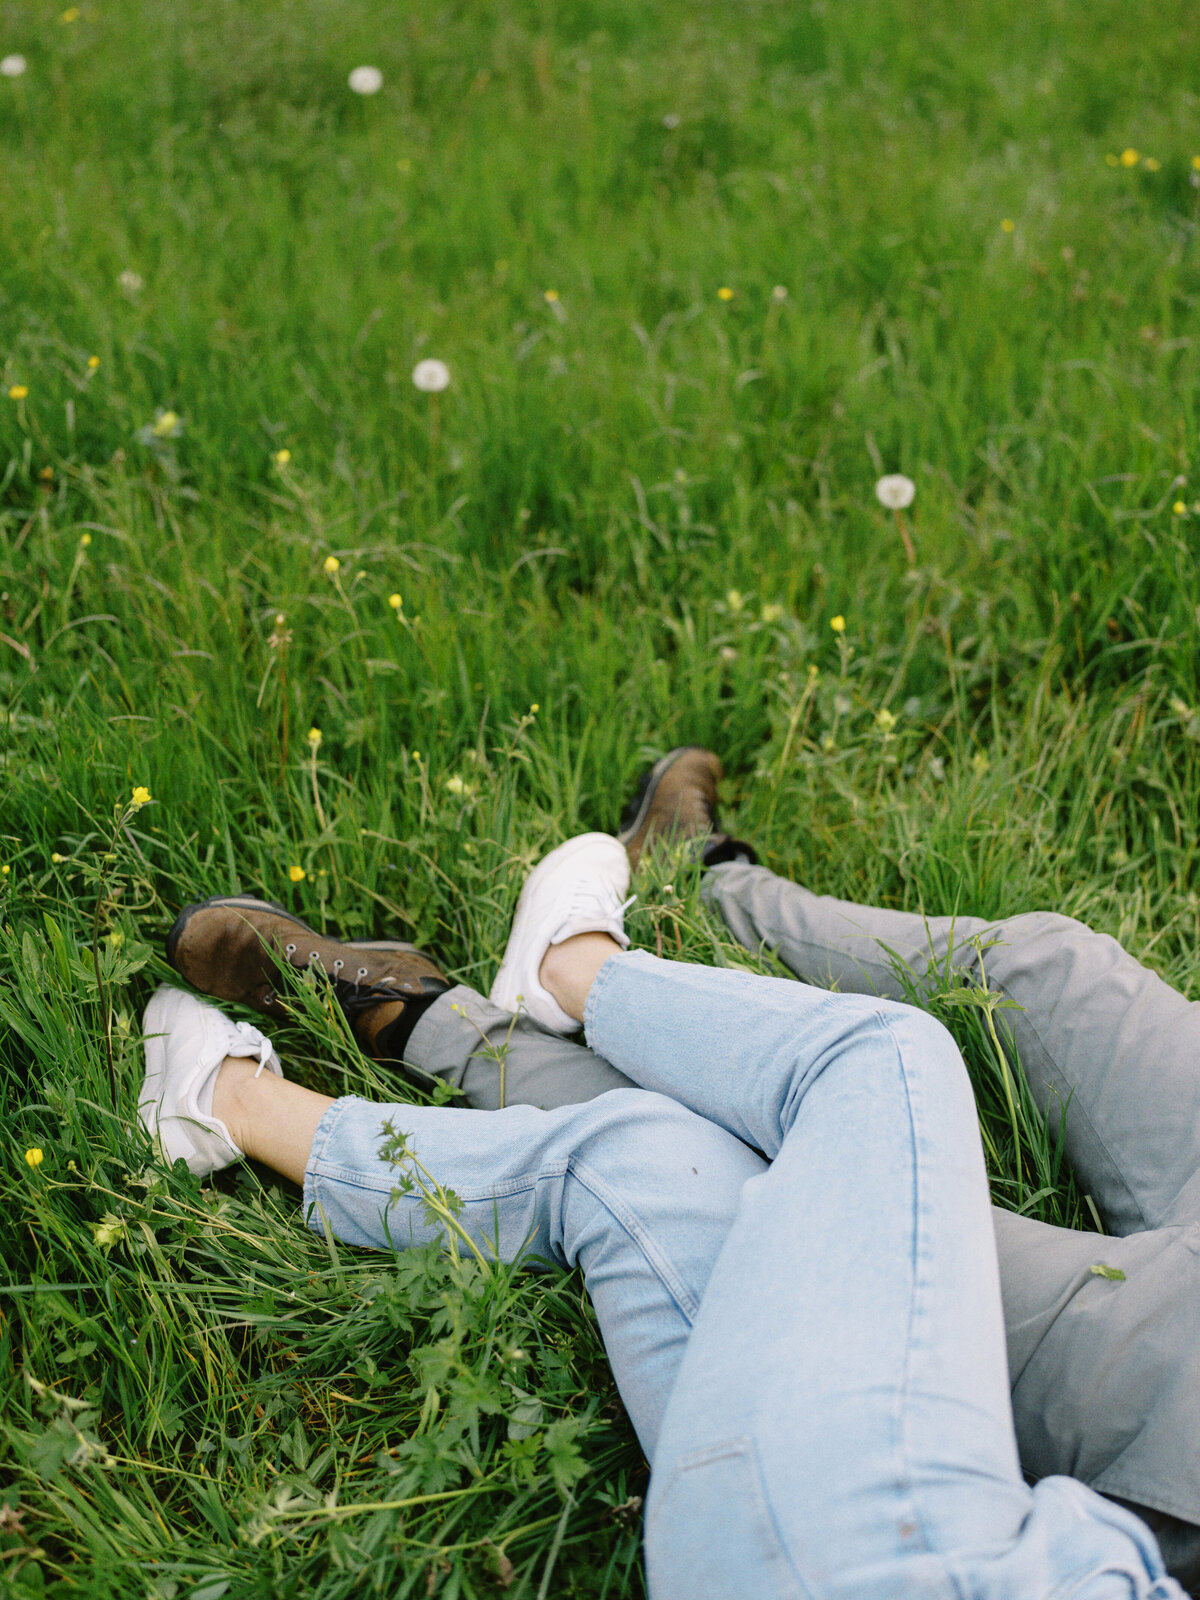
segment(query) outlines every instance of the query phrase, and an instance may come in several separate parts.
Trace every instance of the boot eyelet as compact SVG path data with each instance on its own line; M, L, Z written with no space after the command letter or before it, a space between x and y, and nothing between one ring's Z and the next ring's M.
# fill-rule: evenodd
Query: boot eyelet
M285 956L289 958L295 954L297 947L295 943L288 943L285 947Z

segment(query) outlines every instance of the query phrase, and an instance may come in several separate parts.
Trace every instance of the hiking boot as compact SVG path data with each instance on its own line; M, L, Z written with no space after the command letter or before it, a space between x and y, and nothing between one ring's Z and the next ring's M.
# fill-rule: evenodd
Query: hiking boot
M617 837L628 853L632 870L648 846L691 839L703 842L700 857L705 867L732 860L756 864L758 855L748 843L731 838L720 830L716 810L718 787L724 772L717 754L701 746L684 746L671 750L642 775L636 790L623 812Z
M313 968L331 987L363 1052L377 1061L399 1061L415 1023L433 1001L452 987L432 959L405 941L341 941L318 933L278 904L245 896L214 897L184 908L166 938L166 959L196 990L224 1000L240 1002L275 1018L288 1017L284 994L279 992L281 962L303 972Z

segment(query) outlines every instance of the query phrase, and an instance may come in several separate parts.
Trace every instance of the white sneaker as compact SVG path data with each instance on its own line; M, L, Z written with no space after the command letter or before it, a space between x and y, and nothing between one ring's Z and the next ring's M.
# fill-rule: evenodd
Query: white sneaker
M213 1094L218 1071L226 1056L258 1058L258 1075L265 1068L282 1078L282 1066L268 1038L247 1022L233 1022L217 1008L179 989L165 986L158 989L147 1006L143 1026L147 1072L139 1097L139 1116L169 1164L182 1157L195 1175L205 1176L243 1157L224 1122L212 1115Z
M495 1005L516 1013L521 1003L531 1018L550 1031L565 1034L577 1031L580 1024L566 1013L539 981L540 966L549 948L583 932L607 932L624 949L630 944L622 924L631 869L625 849L611 834L589 833L570 839L547 855L532 871L520 895L502 964L489 995Z

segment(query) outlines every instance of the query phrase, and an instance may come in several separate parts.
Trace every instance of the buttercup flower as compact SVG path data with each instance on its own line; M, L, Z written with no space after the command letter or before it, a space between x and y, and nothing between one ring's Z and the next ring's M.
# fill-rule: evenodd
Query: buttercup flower
M28 395L29 391L27 386L22 384L15 384L9 387L8 393L10 398L17 401L25 399Z
M330 576L335 576L340 569L341 564L339 559L332 555L330 555L325 558L323 565L323 569L326 574Z
M307 731L306 740L315 753L322 742L323 736L321 731L318 727L314 726Z
M457 795L463 795L467 787L462 777L458 775L453 775L445 780L445 788L452 794Z
M553 289L548 289L544 291L544 298L547 303L552 304L559 300L559 295L557 290Z
M914 482L903 474L889 474L880 478L875 485L875 492L878 500L886 508L896 511L905 509L911 505L915 497L916 488Z
M348 78L348 84L352 91L360 95L367 96L376 94L383 87L383 73L375 66L363 65L352 70Z
M67 858L59 852L52 852L51 857L51 862L56 865L63 864Z
M291 459L291 452L288 448L283 448L273 453L273 459L276 465L281 467L287 465Z
M87 365L88 369L93 371L99 368L101 364L100 358L95 355L88 356Z
M735 291L730 287L726 286L718 287L717 294L718 299L725 302L731 301L735 296Z
M1140 159L1140 153L1134 148L1130 147L1123 150L1119 158L1122 166L1129 168L1136 166Z
M149 789L145 786L137 786L132 790L131 802L134 806L141 807L151 802L152 797Z
M416 388L424 392L435 393L445 390L449 385L451 380L449 368L444 362L433 358L427 358L417 363L412 372L412 381Z
M1012 233L1015 229L1015 224L1013 220L1009 218L1002 218L1000 225L1002 230L1007 233Z
M389 607L398 612L403 608L403 597L399 592L391 594L388 598L388 603Z
M18 54L11 54L0 59L0 76L15 78L24 74L27 68L26 58Z
M844 634L846 627L845 617L840 614L830 619L830 626L833 631L838 634Z
M1186 502L1178 500L1174 503L1172 509L1175 516L1182 516L1186 514L1188 509Z
M89 547L92 541L92 535L86 531L80 536L79 543L80 547L85 549Z
M25 1151L25 1162L33 1169L38 1168L42 1163L44 1159L44 1153L42 1149L38 1147L31 1147Z
M0 877L6 877L10 875L11 869L10 865L7 862L0 866Z
M288 877L292 883L299 883L305 880L307 875L305 869L298 865L290 865L288 868Z
M70 25L79 19L80 15L80 11L78 7L69 7L60 14L60 23L64 25Z

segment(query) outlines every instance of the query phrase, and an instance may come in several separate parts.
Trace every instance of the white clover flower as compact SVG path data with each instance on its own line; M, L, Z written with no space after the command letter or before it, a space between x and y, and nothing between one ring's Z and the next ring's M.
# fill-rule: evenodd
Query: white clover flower
M355 67L349 74L348 83L352 91L360 95L369 96L378 93L383 84L383 74L377 67L366 65Z
M911 505L915 497L916 487L913 481L903 474L889 474L879 479L875 486L875 492L878 500L886 508L896 511L905 509Z
M417 389L429 393L436 393L445 390L451 384L450 370L444 362L433 358L427 358L420 361L412 371L412 381Z
M11 54L0 59L0 75L11 78L21 77L27 70L27 63L26 58L19 54Z

